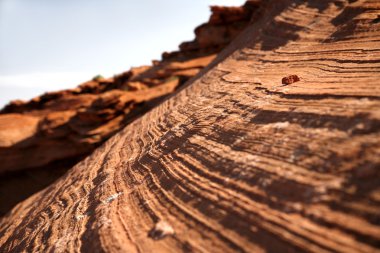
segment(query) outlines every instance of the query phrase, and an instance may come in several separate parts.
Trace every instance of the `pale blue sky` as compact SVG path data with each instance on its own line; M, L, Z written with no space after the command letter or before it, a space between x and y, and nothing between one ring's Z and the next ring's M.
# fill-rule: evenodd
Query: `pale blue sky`
M181 42L194 39L193 29L198 25L208 20L210 13L208 5L242 5L245 0L194 0L190 1L166 0L68 0L61 1L51 0L0 0L0 108L11 99L29 99L44 92L74 87L80 83L100 74L106 77L128 70L132 66L138 66L148 64L154 59L160 59L162 51L175 51Z

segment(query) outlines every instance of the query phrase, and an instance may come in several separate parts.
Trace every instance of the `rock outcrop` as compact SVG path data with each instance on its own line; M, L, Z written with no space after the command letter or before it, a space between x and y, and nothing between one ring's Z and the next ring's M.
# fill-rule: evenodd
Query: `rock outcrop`
M171 97L117 133L53 184L19 204L0 221L0 252L63 252L341 252L380 252L380 46L380 4L377 0L303 1L279 1L267 1L256 16L257 20L245 30L204 69ZM283 78L296 75L300 81L282 83ZM30 118L31 126L25 132L33 132L34 119Z
M230 42L241 31L247 26L253 13L259 6L257 1L251 1L240 7L211 7L212 14L209 21L196 29L196 36L194 41L189 43L191 48L181 45L180 51L171 53L163 53L163 61L153 61L153 65L134 68L126 72L107 79L98 76L74 89L48 93L33 99L29 102L13 101L0 112L0 215L4 215L10 208L22 199L45 187L86 156L111 136L135 119L139 117L164 100L167 96L180 87L214 59L216 54ZM5 193L14 192L12 196Z

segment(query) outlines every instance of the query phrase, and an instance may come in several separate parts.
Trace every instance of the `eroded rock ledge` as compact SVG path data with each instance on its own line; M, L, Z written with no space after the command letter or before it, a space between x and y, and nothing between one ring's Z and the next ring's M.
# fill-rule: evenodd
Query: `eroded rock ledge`
M211 7L212 14L209 21L196 29L196 36L194 41L181 44L179 52L164 53L162 61L153 61L152 66L145 66L134 68L122 74L109 78L96 77L74 89L47 93L28 102L18 101L13 101L0 112L0 216L4 214L18 202L45 187L86 156L116 132L157 105L212 61L218 52L223 48L247 26L253 14L259 7L258 1L250 1L241 7Z
M52 185L16 206L0 223L0 251L13 252L26 251L135 252L379 252L380 242L380 47L380 23L378 19L380 5L378 1L268 1L258 20L234 40L201 75L174 96L127 126ZM296 74L301 81L283 85L282 78Z

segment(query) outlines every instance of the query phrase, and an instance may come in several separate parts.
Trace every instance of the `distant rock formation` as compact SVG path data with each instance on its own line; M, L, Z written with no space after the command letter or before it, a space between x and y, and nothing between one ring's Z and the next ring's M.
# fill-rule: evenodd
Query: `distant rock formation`
M249 23L253 13L259 8L259 1L248 1L243 7L211 7L212 14L208 22L195 29L196 36L194 41L181 44L179 52L164 53L162 61L153 61L152 66L145 66L134 68L126 72L111 78L96 77L74 89L47 93L28 102L14 101L7 105L0 113L0 215L4 215L10 208L22 199L45 187L86 156L106 140L125 126L160 103L213 60L218 52L231 42ZM11 191L12 195L5 194Z

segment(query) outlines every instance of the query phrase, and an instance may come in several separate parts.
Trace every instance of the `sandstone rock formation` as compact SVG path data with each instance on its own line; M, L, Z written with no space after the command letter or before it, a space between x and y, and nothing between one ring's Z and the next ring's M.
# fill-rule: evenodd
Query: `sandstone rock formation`
M53 184L19 204L0 221L0 251L9 252L31 251L38 252L266 252L380 252L380 46L380 4L377 0L303 1L266 1L253 23L219 54L215 60L173 96L124 128ZM297 74L300 81L282 85L282 78ZM35 119L30 115L30 126L24 132L33 132Z
M106 79L98 77L71 90L47 93L28 102L14 101L3 109L0 116L0 216L5 214L9 209L22 199L45 187L86 156L107 139L126 125L158 104L170 94L212 61L217 53L224 47L241 31L246 27L253 13L258 7L257 1L251 1L241 7L211 7L212 13L209 22L202 25L196 29L196 39L191 43L191 49L181 45L179 52L165 53L163 61L154 61L152 66L146 66L135 68L114 77ZM7 192L13 192L12 196L8 196Z

